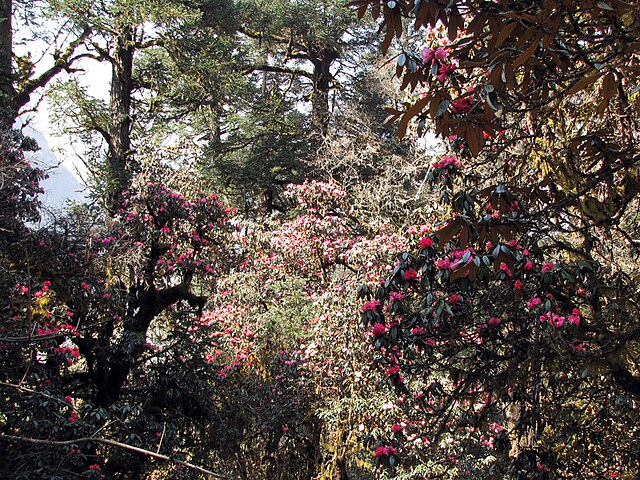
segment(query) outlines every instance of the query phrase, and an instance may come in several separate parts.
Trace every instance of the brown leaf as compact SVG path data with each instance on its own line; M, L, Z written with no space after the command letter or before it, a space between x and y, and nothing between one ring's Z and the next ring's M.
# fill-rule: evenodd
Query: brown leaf
M513 32L518 25L518 22L512 22L503 27L500 31L496 38L496 43L495 48L499 48L504 42Z
M414 104L410 108L405 111L399 124L398 131L398 137L403 138L406 133L409 124L412 118L416 117L424 109L431 99L430 95L426 95L421 98Z
M481 130L473 127L470 123L465 130L465 134L464 136L472 156L476 157L480 152L484 146L484 140L483 135Z
M570 95L574 94L586 88L597 81L601 77L603 76L605 72L597 72L594 74L589 76L582 79L577 82L568 90L567 94Z
M597 111L597 116L602 116L604 112L608 106L611 100L617 89L618 83L613 73L610 72L605 75L600 93L602 100L598 106Z
M435 232L434 234L438 239L438 243L440 248L450 241L459 230L462 224L460 219L456 218L450 222L444 227Z
M389 115L385 120L383 123L382 127L386 128L390 127L399 117L400 119L401 114L396 114L392 115Z
M463 249L468 245L471 236L471 232L470 229L468 225L464 225L461 230L460 234L459 245L460 243L460 248Z
M462 278L468 271L470 274L471 267L475 267L475 265L471 263L471 264L466 265L456 269L450 274L449 281L452 282L460 278Z
M382 25L386 25L386 30L383 42L382 41L381 49L383 53L386 53L388 50L394 37L395 30L395 26L393 25L394 17L389 16L385 15L385 23Z
M540 40L540 36L538 34L524 53L520 55L512 65L513 70L515 70L526 63L533 55L537 48Z

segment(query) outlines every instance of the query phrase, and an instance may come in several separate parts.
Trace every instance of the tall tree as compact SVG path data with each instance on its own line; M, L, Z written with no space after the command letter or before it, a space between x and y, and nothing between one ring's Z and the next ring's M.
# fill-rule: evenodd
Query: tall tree
M99 151L94 153L92 169L101 184L101 196L107 211L113 214L122 206L122 193L129 188L136 166L135 147L132 143L135 126L134 96L145 86L139 84L134 77L134 64L136 56L146 49L154 47L161 43L159 32L164 22L177 18L184 13L179 4L170 2L162 4L137 1L115 1L109 2L90 2L80 5L74 2L52 1L52 7L61 14L68 16L78 30L89 29L93 35L86 56L100 62L108 62L111 70L109 100L106 106L95 100L73 80L57 88L58 94L53 96L61 113L53 114L64 124L67 116L64 112L70 108L73 113L67 121L67 132L84 133L85 140L96 133L106 145L106 153L103 159ZM70 102L72 107L63 107L64 102Z

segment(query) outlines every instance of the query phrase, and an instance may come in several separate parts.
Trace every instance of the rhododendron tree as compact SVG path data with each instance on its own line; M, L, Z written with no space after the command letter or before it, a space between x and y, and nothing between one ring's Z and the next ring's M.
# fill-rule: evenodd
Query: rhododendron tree
M194 319L198 318L218 276L227 271L233 261L229 233L234 230L228 220L228 211L210 194L188 199L166 186L150 182L127 194L122 209L104 226L79 221L37 228L24 224L25 219L35 219L39 174L25 160L18 143L2 143L2 169L13 175L13 190L2 196L2 211L13 213L3 216L2 243L2 321L0 333L1 388L5 399L0 416L0 440L3 450L13 453L3 464L1 476L48 477L80 475L95 479L105 475L138 475L155 469L145 458L172 459L174 448L191 452L175 459L189 472L211 472L187 461L210 465L207 453L218 439L211 437L210 443L195 441L189 432L208 428L216 413L213 382L202 352L212 343L209 332L191 330ZM144 455L134 457L130 452L136 449ZM185 369L191 372L187 382L183 376ZM62 453L67 460L59 466Z
M442 4L430 1L387 2L360 0L351 3L363 16L369 11L381 21L385 51L409 30L408 40L397 51L397 75L409 92L407 105L387 110L401 133L434 131L454 153L436 161L428 180L440 194L446 217L430 234L415 238L412 248L401 256L393 271L382 282L370 283L360 290L365 305L380 304L362 313L363 322L376 331L371 345L381 353L376 365L412 414L419 412L424 422L421 432L429 442L420 456L406 439L388 435L380 441L397 449L402 463L394 473L452 478L632 478L637 476L639 375L636 362L638 305L637 268L638 147L638 55L633 45L638 35L637 2L593 2L578 6L570 2L481 2L462 0Z

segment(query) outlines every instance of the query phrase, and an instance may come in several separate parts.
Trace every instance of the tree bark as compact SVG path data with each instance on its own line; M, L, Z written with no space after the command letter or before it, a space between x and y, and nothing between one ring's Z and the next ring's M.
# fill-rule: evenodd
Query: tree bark
M10 128L13 124L17 115L15 104L15 92L13 68L13 51L12 47L13 43L12 26L12 0L0 0L0 128Z
M112 67L112 74L110 96L110 123L108 131L107 172L107 189L105 197L105 204L109 214L114 214L122 205L122 193L129 188L132 172L131 130L132 126L131 110L133 86L133 61L135 52L134 31L133 26L125 26L115 40L114 50L110 59Z
M312 127L315 133L327 135L330 116L329 107L329 92L331 88L333 80L333 76L330 70L331 64L339 57L338 53L329 48L322 48L315 52L310 52L310 60L314 66L312 81L313 79L312 108Z

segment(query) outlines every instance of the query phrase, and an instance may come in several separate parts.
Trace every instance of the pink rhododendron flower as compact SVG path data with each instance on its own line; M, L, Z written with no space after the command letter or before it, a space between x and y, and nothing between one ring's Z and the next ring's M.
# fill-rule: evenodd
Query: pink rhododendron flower
M378 300L372 300L363 304L362 309L363 312L370 311L375 311L380 305L380 301Z
M516 282L514 284L514 288L520 290L522 288L523 284L520 280L516 280Z
M375 456L378 457L384 456L397 455L397 450L395 447L389 446L380 446L376 448L375 452Z
M490 317L487 322L489 326L496 326L500 324L500 319L496 317Z
M394 433L398 433L402 431L402 426L396 423L391 428L392 432Z
M509 277L512 277L513 275L506 263L502 262L500 263L499 269L503 272Z
M472 97L468 96L455 99L451 102L452 113L461 114L469 112L473 108L475 101ZM436 77L442 82L450 72L448 71L444 71ZM440 80L441 75L444 77Z
M442 47L440 47L436 49L434 53L434 57L436 60L443 61L448 57L448 55L447 50Z
M401 368L397 365L396 365L389 368L386 373L388 375L394 375L399 373L400 369Z
M440 270L446 270L451 269L451 262L447 257L446 259L438 260L437 263L437 268Z
M542 271L546 273L546 272L550 272L552 270L556 267L555 263L551 262L545 262L542 267Z
M527 261L523 267L525 271L529 271L533 269L533 263L531 261Z
M567 319L570 324L577 326L579 326L581 321L580 317L572 314L573 315L568 315Z
M541 299L538 297L533 297L535 298L531 298L526 304L527 308L532 309L540 305L541 303Z
M566 318L563 316L552 314L550 320L549 318L549 323L555 328L559 328L563 326L565 322Z
M390 294L390 298L391 302L393 302L400 301L404 299L404 295L402 293L398 292L393 292Z
M424 47L422 51L421 56L422 61L426 64L430 64L432 62L435 53L434 50L428 47Z
M440 67L436 76L436 78L439 82L443 83L447 77L453 73L456 69L456 66L452 64L445 64ZM453 107L455 101L451 103ZM469 111L472 106L469 106ZM460 100L466 100L467 96L466 98ZM453 112L456 113L462 113L460 112Z

